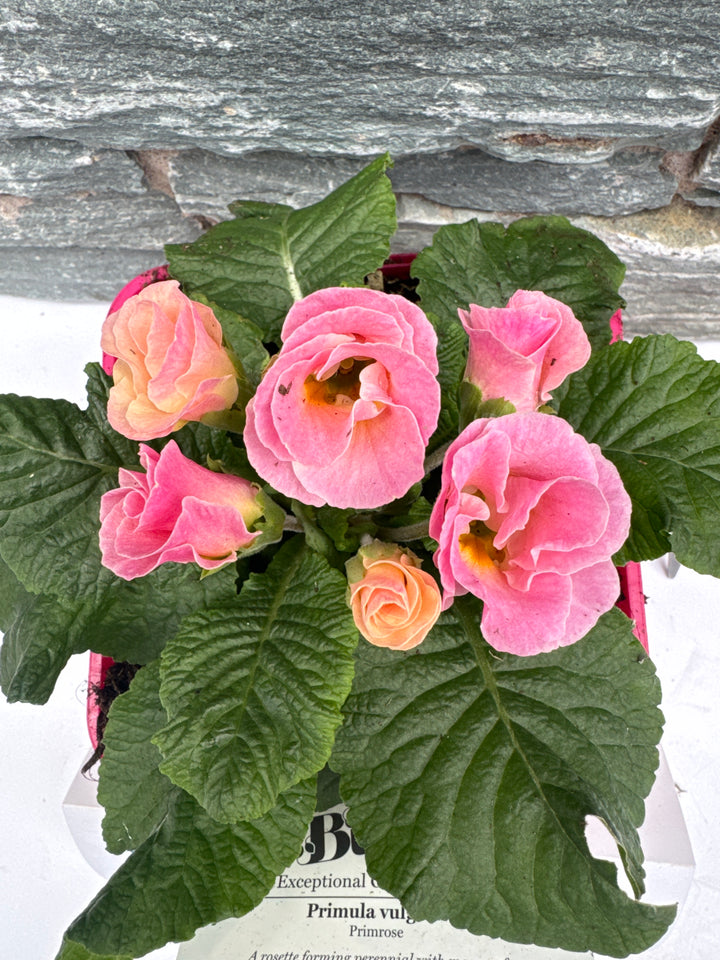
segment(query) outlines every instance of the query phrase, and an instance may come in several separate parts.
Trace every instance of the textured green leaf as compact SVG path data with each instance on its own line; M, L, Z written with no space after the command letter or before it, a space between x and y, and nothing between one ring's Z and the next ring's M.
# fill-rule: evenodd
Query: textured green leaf
M67 401L5 395L0 398L0 554L29 591L54 593L70 599L87 598L102 590L113 575L101 568L98 541L100 495L116 485L119 466L131 466L137 462L137 445L106 427L104 433L97 423L95 413L87 413Z
M663 934L674 914L674 908L658 908L632 900L617 888L615 867L591 857L583 834L586 815L601 817L620 844L635 888L642 886L641 853L635 827L644 820L644 799L652 785L662 721L657 705L661 694L652 665L632 636L630 622L617 609L605 615L583 641L547 654L526 658L495 654L482 640L479 629L480 604L468 597L456 601L423 644L407 656L359 645L355 680L330 764L341 773L341 795L350 808L348 819L366 852L368 870L383 888L400 898L414 919L445 919L472 932L513 941L622 956L643 950Z
M385 154L317 204L298 210L282 205L249 203L232 205L236 219L219 223L192 244L166 246L166 252L171 273L191 296L201 293L217 305L249 319L261 329L264 339L277 341L283 319L293 302L320 288L344 284L362 286L365 276L381 265L389 251L389 241L396 228L395 201L390 183L384 172L391 162Z
M412 264L411 274L421 280L418 289L422 308L437 315L443 322L456 320L458 307L466 309L471 302L488 307L504 307L516 289L539 290L569 305L582 322L594 347L607 345L610 334L608 323L613 313L625 304L618 292L625 270L624 266L602 241L590 233L573 226L564 217L537 217L518 219L506 229L499 223L480 223L476 221L442 227L434 235L432 244L420 253Z
M244 383L251 391L251 395L257 387L270 358L262 342L262 332L257 326L234 311L227 310L209 300L201 294L198 294L199 299L211 308L222 327L224 342L231 352L241 378L240 388L241 394L238 400L238 406L241 402L246 403L249 397L243 398L242 379L244 375Z
M319 771L317 783L317 788L316 811L323 812L340 803L341 803L339 788L340 779L338 774L327 765Z
M114 954L111 956L107 954L101 956L86 949L85 947L78 943L70 941L64 938L60 952L56 955L56 960L134 960L128 953L121 956Z
M159 697L159 661L155 661L137 672L128 691L115 699L112 704L103 738L104 751L99 774L98 799L105 809L102 830L107 849L116 854L135 849L156 831L178 798L179 789L158 770L163 755L151 741L152 735L165 724L167 717Z
M162 654L161 697L170 721L154 738L165 758L161 770L200 801L214 819L229 822L260 816L275 803L277 793L318 771L327 761L341 716L341 706L350 688L357 632L345 600L346 580L320 556L307 548L302 537L295 537L279 551L264 574L251 574L235 602L188 618Z
M487 400L483 400L482 391L473 383L465 379L461 384L459 393L460 403L460 431L476 419L503 416L516 412L515 405L503 398L494 398Z
M75 607L61 602L58 598L41 596L23 592L22 599L16 603L13 617L7 624L0 654L0 686L9 703L21 701L37 704L47 703L60 673L76 650L71 632L75 621Z
M700 572L720 576L720 364L700 359L693 345L666 335L637 338L629 343L616 343L597 353L585 368L571 377L559 411L586 439L598 443L606 456L614 462L633 501L632 534L618 559L653 559L672 549L680 562Z
M376 530L376 517L367 511L361 511L351 508L343 509L325 505L315 510L315 518L322 531L329 536L337 550L348 553L355 553L359 547L362 537L367 534L373 534Z
M62 669L71 655L89 650L123 660L142 664L158 657L167 639L175 634L183 617L194 610L203 609L235 595L235 576L231 567L201 581L198 569L190 565L167 564L142 578L129 582L114 577L90 599L70 601L50 595L34 595L24 592L15 608L14 617L8 627L0 653L0 684L9 702L21 701L40 704L46 702Z
M7 564L0 557L0 630L6 632L16 618L18 609L27 597L27 592Z
M468 338L456 315L454 319L447 318L442 322L431 315L438 337L437 353L439 368L438 379L441 389L441 408L437 427L428 444L427 452L431 453L439 447L455 438L459 431L459 390L467 360Z
M278 804L259 820L233 825L217 823L189 796L178 789L160 829L135 850L67 931L66 943L79 945L103 958L117 954L138 957L171 941L180 942L190 939L198 928L233 916L240 917L256 906L272 888L276 877L298 856L315 804L315 778L292 787L278 798ZM85 960L83 953L61 955L62 960Z

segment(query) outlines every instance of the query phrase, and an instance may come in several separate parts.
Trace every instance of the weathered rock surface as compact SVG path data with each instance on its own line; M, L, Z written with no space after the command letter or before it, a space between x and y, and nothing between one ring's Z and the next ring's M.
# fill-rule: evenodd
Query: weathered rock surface
M138 195L147 192L143 180L143 169L124 151L93 148L80 143L44 137L34 137L0 141L0 193L32 198L37 197L52 198L70 194L78 195L110 191Z
M716 143L714 149L710 151L700 166L695 177L694 189L686 195L691 201L699 205L714 206L720 206L720 150Z
M628 266L621 293L627 302L624 318L626 335L654 332L671 333L684 338L720 336L720 208L701 208L678 200L667 208L621 217L569 217L573 223L598 235ZM399 227L392 248L397 251L419 249L431 242L434 230L447 223L462 223L474 216L481 220L497 220L507 224L516 217L442 206L414 197L400 197L398 205Z
M286 203L296 208L315 203L360 171L372 158L334 157L312 157L282 152L262 151L242 157L225 157L203 150L174 151L167 159L168 181L180 210L187 216L203 216L213 220L228 219L228 204L238 199Z
M628 266L621 292L627 301L626 322L628 333L668 332L684 337L717 336L720 331L720 208L703 208L678 200L667 208L623 217L607 218L577 218L576 223L598 234Z
M430 0L392 9L378 0L319 4L313 0L248 0L232 6L220 0L101 2L88 7L79 0L6 0L0 13L0 292L65 299L110 298L131 275L162 261L164 242L192 240L210 223L228 216L227 203L242 198L306 205L323 197L382 151L396 157L391 175L399 200L400 227L393 249L417 249L428 242L436 225L476 217L505 221L531 213L559 213L597 232L627 263L628 330L668 329L684 335L720 332L720 43L720 5L714 0L642 4L629 0L515 0L439 4Z
M141 272L164 261L162 250L155 249L89 248L85 249L74 247L58 248L12 246L1 249L3 280L0 292L10 295L58 301L112 300L117 292L132 278ZM0 318L0 323L7 324L12 318Z
M398 158L389 174L397 193L420 195L442 204L478 209L566 214L571 213L610 215L663 206L671 200L678 186L674 177L660 168L663 153L653 148L630 148L607 159L585 164L557 164L540 161L509 163L476 149ZM202 215L216 220L227 217L227 204L238 198L284 202L296 207L316 202L355 173L371 158L312 158L284 153L259 152L240 158L221 157L202 150L178 151L169 160L168 178L179 206L186 215Z
M677 188L676 179L660 168L662 153L654 149L630 148L601 161L585 164L560 164L537 161L511 164L476 150L400 159L391 173L394 188L401 193L416 193L441 204L479 209L536 213L613 215L660 207L670 202Z
M21 244L27 246L105 248L161 250L164 242L184 242L196 239L202 231L199 224L182 216L172 199L156 191L146 191L141 196L105 193L98 195L73 195L49 199L11 198L0 198L0 247Z
M392 8L379 0L342 0L320 5L314 0L248 0L237 6L218 0L176 0L170 5L151 0L87 5L80 0L5 0L0 21L0 71L5 77L0 137L50 136L119 149L200 147L231 156L267 149L314 154L366 156L389 148L395 156L451 150L468 144L511 159L599 160L632 143L681 150L697 148L708 124L720 111L720 6L713 0L697 0L691 5L665 0L653 3L538 0L438 3L432 0Z

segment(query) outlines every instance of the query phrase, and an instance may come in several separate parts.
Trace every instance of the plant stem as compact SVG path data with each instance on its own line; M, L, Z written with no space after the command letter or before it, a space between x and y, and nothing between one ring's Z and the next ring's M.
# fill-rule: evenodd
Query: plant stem
M312 509L296 500L292 500L291 504L293 513L299 522L305 535L308 546L316 552L324 556L333 567L344 572L344 562L332 541L315 523ZM287 520L286 528L290 529Z
M394 528L392 527L379 527L377 533L378 537L384 540L388 540L398 542L403 542L421 539L428 535L428 521L424 520L407 526Z
M424 462L424 469L426 475L438 466L442 464L446 453L450 445L449 441L440 447L427 457Z

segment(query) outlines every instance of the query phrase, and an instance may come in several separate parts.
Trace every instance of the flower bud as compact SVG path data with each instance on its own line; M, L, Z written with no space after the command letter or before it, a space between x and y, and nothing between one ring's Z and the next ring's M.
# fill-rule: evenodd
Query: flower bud
M406 651L417 645L424 639L439 617L441 609L440 590L432 576L421 569L421 561L409 550L375 540L360 549L357 555L346 563L350 592L349 600L356 626L365 638L374 645Z

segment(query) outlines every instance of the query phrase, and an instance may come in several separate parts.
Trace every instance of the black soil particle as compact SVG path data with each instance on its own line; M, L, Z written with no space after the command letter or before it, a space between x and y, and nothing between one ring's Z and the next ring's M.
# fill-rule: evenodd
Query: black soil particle
M97 746L93 754L83 767L82 772L86 772L94 766L102 756L104 748L103 738L110 707L115 698L128 690L135 673L140 669L140 665L126 662L114 662L107 670L102 686L92 684L89 695L94 697L99 709L96 728Z

